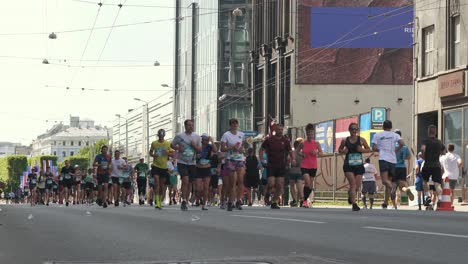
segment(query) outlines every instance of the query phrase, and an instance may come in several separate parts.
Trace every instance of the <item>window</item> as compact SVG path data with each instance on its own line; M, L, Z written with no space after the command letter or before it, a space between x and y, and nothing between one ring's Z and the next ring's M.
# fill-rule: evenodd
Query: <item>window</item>
M67 145L66 144L66 141L63 141L63 146Z
M235 71L236 83L242 83L244 82L243 73L243 63L239 62L236 62L235 65Z
M55 140L53 143L54 147L57 143Z
M460 155L461 146L462 142L462 113L460 109L456 111L444 112L443 116L444 126L443 140L445 145L451 143L455 145L455 150L454 152Z
M270 68L269 71L269 78L267 82L266 87L267 91L266 92L267 98L266 102L267 112L266 114L273 116L271 117L276 117L277 115L276 102L276 74L277 64L273 63Z
M434 26L429 26L431 27L424 28L423 31L423 40L422 44L423 56L422 60L423 72L423 76L429 76L434 74L434 53L435 55L434 46Z
M451 29L450 33L451 33L450 39L451 43L450 50L451 50L450 59L450 68L456 68L456 67L461 65L461 49L460 51L461 46L460 41L461 43L460 30L460 16L456 16L451 18Z
M224 61L223 64L222 75L222 79L224 83L230 83L231 81L231 70L230 63L228 61Z
M71 151L70 154L70 156L74 156L74 151Z
M71 141L71 146L74 146L74 141Z
M53 154L55 157L57 155L57 151L54 151Z
M289 0L283 0L284 10L284 35L283 37L289 36L290 34L290 11L290 6L291 4Z
M86 146L89 146L89 141L87 141L86 144Z
M82 142L80 141L78 141L78 146L81 146L82 144Z
M285 85L284 83L285 91L285 95L284 93L285 101L285 105L284 114L286 115L290 115L291 111L290 112L291 104L291 75L291 57L287 57L285 60L285 69L284 76L283 74Z
M62 157L66 157L66 152L64 150L62 153Z

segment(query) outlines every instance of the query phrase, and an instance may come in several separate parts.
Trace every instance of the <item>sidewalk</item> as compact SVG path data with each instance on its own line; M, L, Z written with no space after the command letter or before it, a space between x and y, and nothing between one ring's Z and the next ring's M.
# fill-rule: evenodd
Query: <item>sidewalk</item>
M460 203L456 200L455 199L454 204L455 208L453 209L457 212L468 212L468 204ZM343 209L347 209L351 207L351 206L330 205L313 205L314 208L330 208ZM418 211L418 206L414 206L402 205L398 207L398 210L401 210ZM380 204L376 204L375 207L377 209L381 209ZM390 204L388 208L388 210L392 210Z

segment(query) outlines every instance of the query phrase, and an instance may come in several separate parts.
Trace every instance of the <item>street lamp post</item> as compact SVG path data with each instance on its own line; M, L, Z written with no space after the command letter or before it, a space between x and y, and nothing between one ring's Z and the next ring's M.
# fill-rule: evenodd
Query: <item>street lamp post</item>
M147 149L144 150L146 154L147 158L147 161L150 162L149 150L150 146L150 141L149 124L149 102L146 101L139 98L134 98L134 100L139 101L145 103L146 109L146 118L147 120L146 125L147 135L146 139L147 145Z
M126 123L125 121L126 131L126 148L125 153L128 159L128 156L128 127L128 119L124 117L123 117L119 114L114 115L119 118L119 145L120 143L120 118L121 118L125 119Z

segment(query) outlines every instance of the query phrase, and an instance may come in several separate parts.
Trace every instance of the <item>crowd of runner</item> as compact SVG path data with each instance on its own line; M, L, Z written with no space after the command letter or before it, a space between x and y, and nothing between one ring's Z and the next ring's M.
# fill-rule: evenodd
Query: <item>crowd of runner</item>
M39 174L33 168L23 189L16 193L17 202L48 205L52 203L68 205L82 204L91 205L96 204L105 208L109 206L127 206L137 201L140 206L147 204L159 210L165 205L180 205L181 210L186 211L189 205L197 206L206 211L209 206L218 206L229 211L243 209L243 205L252 206L256 201L273 209L280 209L280 205L285 205L283 193L285 185L289 185L290 195L289 206L309 208L313 204L314 179L317 175L317 158L323 155L320 143L315 140L315 128L311 123L306 126L306 139L298 138L292 142L283 134L284 126L276 123L272 132L262 143L257 156L253 148L246 148L243 132L238 130L239 121L234 118L229 121L230 128L217 143L206 132L200 136L194 132L194 121L189 119L184 122L185 131L176 135L171 142L165 139L165 130L161 129L157 132L158 139L151 144L149 155L154 160L148 165L142 157L133 167L118 149L110 154L107 146L102 146L100 154L96 156L91 168L81 168L77 165L72 166L67 159L57 175L52 174L49 167ZM359 126L355 122L349 125L350 136L341 141L338 151L345 155L343 171L349 184L348 201L354 211L358 211L358 191L362 192L361 198L365 208L373 209L376 188L376 177L380 175L385 190L382 208L386 209L391 199L393 208L397 208L397 189L406 193L410 200L416 199L407 184L408 174L407 167L411 154L401 137L401 130L392 131L392 123L388 120L383 123L383 130L374 136L370 147L366 140L359 136ZM437 128L430 126L417 161L416 189L418 193L419 210L423 206L433 209L442 192L442 174L449 173L443 168L450 158L442 159L446 147L435 137ZM378 152L379 170L373 166L368 158ZM285 184L285 175L290 180ZM462 163L458 158L458 167Z

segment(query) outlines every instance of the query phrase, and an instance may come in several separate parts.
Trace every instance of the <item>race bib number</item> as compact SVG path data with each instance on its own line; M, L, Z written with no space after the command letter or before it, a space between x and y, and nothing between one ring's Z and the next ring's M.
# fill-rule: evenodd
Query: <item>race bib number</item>
M206 165L210 163L210 160L204 159L200 159L199 163L202 165Z
M65 179L71 179L71 176L69 174L65 174L64 178L65 176Z
M236 151L232 151L230 156L232 160L243 160L243 156L240 152Z
M211 168L210 171L211 169L211 174L214 175L218 174L217 173L217 169L215 168Z
M351 166L358 166L363 164L362 158L362 154L360 153L350 153L348 157L348 164Z
M186 159L193 159L194 155L194 151L192 147L188 146L186 147L185 147L183 155Z
M140 172L139 175L139 177L146 177L146 174L144 172Z
M47 182L47 184L52 184L52 180L50 179L48 179Z
M31 182L32 184L36 184L37 180L36 182L36 179L32 179Z
M101 162L101 163L100 167L105 170L106 169L108 168L108 162L103 162L105 161Z
M59 180L62 181L63 179L62 175L61 177L60 175Z
M119 177L119 184L122 184L124 182L124 178L123 177Z
M75 181L77 182L81 182L81 179L80 178L76 178Z
M149 181L150 184L154 184L154 179L152 178L150 178Z

